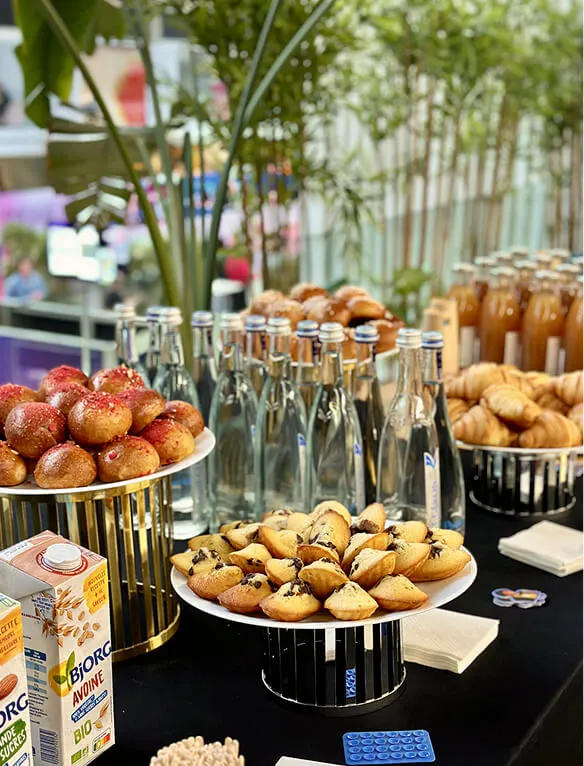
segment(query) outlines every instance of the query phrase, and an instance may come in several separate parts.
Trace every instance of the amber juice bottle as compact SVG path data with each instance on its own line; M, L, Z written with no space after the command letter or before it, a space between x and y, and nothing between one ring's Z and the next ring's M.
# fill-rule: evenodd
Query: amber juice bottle
M522 322L522 353L521 366L524 371L540 371L557 375L559 363L559 353L564 330L564 319L561 301L559 295L559 279L554 272L548 270L536 271L536 283L533 294L528 303Z
M515 277L515 270L507 268L496 268L491 271L488 290L481 307L479 336L480 340L480 355L481 361L515 364L517 360L519 333L521 322L520 310L515 293L514 285Z

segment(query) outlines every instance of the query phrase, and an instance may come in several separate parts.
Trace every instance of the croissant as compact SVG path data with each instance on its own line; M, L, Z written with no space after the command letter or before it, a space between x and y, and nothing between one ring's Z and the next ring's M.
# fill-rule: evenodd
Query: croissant
M549 389L552 378L549 374L540 372L531 371L524 373L524 378L530 383L534 390L534 395L536 395L542 391Z
M453 433L457 439L469 444L499 447L511 446L515 441L515 434L487 408L482 405L475 405L456 422L453 427Z
M494 414L509 424L524 428L531 425L542 411L541 407L518 389L509 384L495 384L486 389L480 403L484 405Z
M568 412L569 408L562 399L561 399L551 390L544 388L538 388L534 395L534 400L542 409L554 411L564 415Z
M582 371L574 371L576 372L567 373L553 380L551 387L552 391L570 407L583 402L583 375Z
M453 424L470 409L471 405L463 399L455 398L451 398L447 400L448 413L451 424Z
M527 449L571 447L581 445L582 435L577 425L559 413L547 410L542 412L536 419L534 424L528 429L519 435L519 446Z
M584 406L582 402L576 405L568 412L567 417L573 422L582 430L584 417L583 408Z
M447 397L452 398L464 399L468 401L478 401L483 391L489 386L495 383L503 382L504 371L499 368L495 363L481 363L470 366L460 375L445 382L445 389Z
M527 379L523 373L514 368L510 365L500 367L502 374L503 382L512 386L531 399L534 397L534 385Z

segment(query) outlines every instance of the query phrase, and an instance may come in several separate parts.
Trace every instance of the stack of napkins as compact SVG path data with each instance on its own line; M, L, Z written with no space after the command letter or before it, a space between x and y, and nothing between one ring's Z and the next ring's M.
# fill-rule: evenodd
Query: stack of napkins
M499 621L495 620L442 609L435 609L418 615L413 615L402 621L404 653L404 660L461 674L498 635Z
M528 564L561 577L580 571L583 567L583 551L584 535L579 531L550 521L542 521L527 529L521 531L510 537L500 539L498 545L499 552L518 561Z

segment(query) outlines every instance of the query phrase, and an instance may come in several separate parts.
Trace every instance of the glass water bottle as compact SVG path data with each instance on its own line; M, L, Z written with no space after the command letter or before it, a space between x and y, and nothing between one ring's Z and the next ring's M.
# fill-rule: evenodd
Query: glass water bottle
M296 330L298 345L298 357L296 371L296 382L305 404L307 414L309 414L317 392L319 381L319 358L318 341L319 327L316 321L310 320L303 320L298 323Z
M211 401L216 386L217 374L213 342L213 314L209 311L197 311L192 314L193 342L193 376L197 390L201 411L205 424L208 426Z
M117 360L119 365L123 365L135 371L141 376L147 386L149 382L146 371L139 359L136 344L136 338L135 325L136 315L134 306L121 303L115 306L113 310L117 313L116 328L116 346Z
M161 363L162 330L161 325L159 320L161 315L168 307L156 305L148 308L146 318L148 328L149 342L146 360L146 369L150 385L154 384L153 383Z
M440 526L440 514L439 457L436 428L424 398L420 354L423 334L418 329L399 329L397 340L397 346L399 350L399 371L396 392L386 415L381 438L378 467L378 488L377 499L384 505L388 518L399 520L420 520L431 526Z
M342 346L345 339L342 325L338 323L326 323L320 326L319 338L321 346L321 381L310 413L308 433L308 510L312 508L321 501L334 499L342 503L353 513L358 513L365 507L365 497L362 436L357 413L351 396L344 386L343 376Z
M255 436L256 512L258 521L266 511L282 508L299 512L305 511L306 433L307 428L304 402L295 382L291 379L290 344L291 325L288 318L270 318L267 327L269 348L268 353L267 376L259 404Z
M441 332L423 332L422 342L424 365L423 371L424 389L427 399L427 405L432 413L437 434L439 455L440 493L441 516L440 527L448 529L454 529L464 534L465 524L465 490L463 470L460 456L452 430L448 412L447 402L442 374L442 358L443 340Z
M380 338L375 326L363 325L356 329L355 338L357 346L357 360L354 387L354 401L359 419L363 442L365 487L365 493L366 505L376 501L377 487L377 469L379 446L384 417L383 407L379 383L376 368L376 344Z
M237 314L224 314L221 321L222 347L220 357L219 374L210 409L210 429L215 434L216 446L209 458L209 484L212 513L212 529L216 530L222 524L237 520L253 519L255 511L255 487L253 442L257 415L257 398L250 380L243 370L243 327L241 317Z
M199 404L197 392L194 382L184 364L184 357L180 330L182 319L180 309L172 307L161 310L158 319L161 329L162 341L161 362L152 387L168 400L179 400L187 402L198 408ZM174 538L180 540L188 539L206 530L209 520L209 507L206 486L206 468L205 461L172 475Z
M266 319L260 315L250 315L246 318L245 327L246 338L245 341L245 360L244 369L252 385L258 401L261 396L266 376L266 341L265 337L266 323Z

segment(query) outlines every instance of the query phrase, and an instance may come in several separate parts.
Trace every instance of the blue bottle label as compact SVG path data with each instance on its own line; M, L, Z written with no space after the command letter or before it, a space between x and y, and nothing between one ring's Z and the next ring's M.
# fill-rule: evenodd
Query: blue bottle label
M354 456L355 484L356 508L356 512L359 513L365 508L365 482L364 477L363 454L361 445L359 443L355 443L353 448Z
M426 522L428 526L435 527L439 527L441 518L440 495L439 457L437 452L434 458L429 452L424 452L425 489L426 511Z

